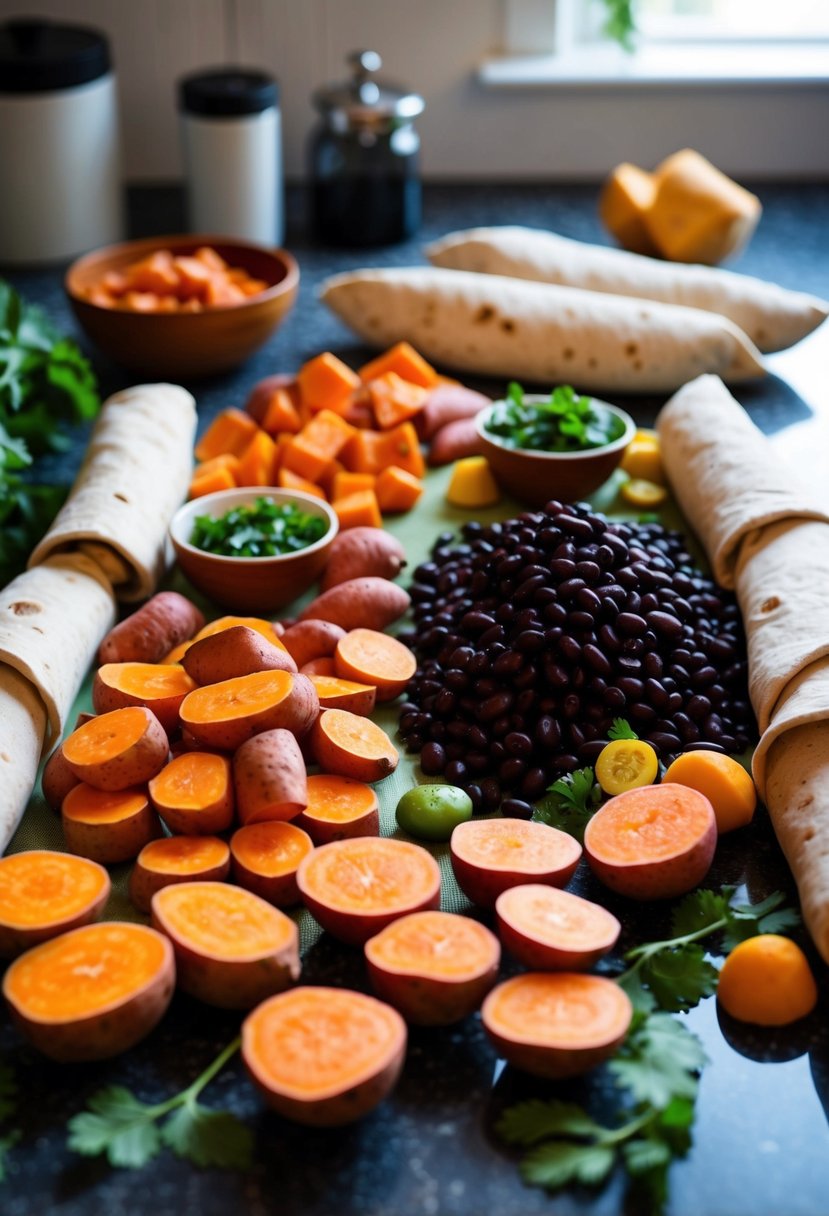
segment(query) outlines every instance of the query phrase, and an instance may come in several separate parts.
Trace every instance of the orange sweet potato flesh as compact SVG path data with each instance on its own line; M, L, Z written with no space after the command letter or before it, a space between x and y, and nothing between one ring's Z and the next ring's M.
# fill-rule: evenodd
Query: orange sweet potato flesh
M347 401L351 394L360 387L360 378L345 364L331 353L326 352L304 363L296 377L303 402L313 408L336 408L337 404Z
M399 755L387 734L369 718L363 717L342 709L323 709L311 731L310 745L317 762L325 771L368 783L377 782L390 774L397 767Z
M113 864L134 858L148 842L161 835L161 828L158 818L143 788L136 787L115 791L100 790L81 782L65 797L62 809L62 826L66 845L70 852L102 864Z
M497 978L501 952L499 942L489 929L468 917L440 911L424 911L411 914L393 922L365 944L365 954L372 986L377 995L397 1008L408 1021L420 1025L448 1025L467 1017L477 1009Z
M173 591L165 591L155 595L142 606L109 631L99 647L98 664L128 662L157 663L174 647L192 638L206 624L202 612L187 598Z
M295 385L295 378L291 375L283 373L276 373L265 377L256 382L248 395L245 405L245 410L255 421L259 426L264 426L264 422L271 399L274 393L281 390L287 391L293 402L296 390Z
M280 488L296 490L326 500L326 495L323 489L311 481L288 468L280 468L277 473L276 483Z
M385 837L357 837L332 842L318 848L302 862L297 877L299 888L306 905L322 927L340 940L350 944L362 944L393 921L414 911L438 908L440 899L440 869L432 855L420 846Z
M138 705L100 714L73 732L62 743L63 755L69 766L82 781L102 790L117 791L147 781L163 768L168 754L168 741L163 726L149 709Z
M321 709L343 709L360 716L369 716L375 708L377 690L374 685L333 676L319 675L308 675L317 690Z
M297 979L300 971L297 927L288 917L251 892L221 882L190 882L163 887L152 898L152 924L173 941L179 986L194 997L221 1008L245 1009L284 989Z
M104 664L98 669L93 684L92 695L93 707L98 715L130 706L143 706L152 711L167 733L171 734L179 727L179 709L184 697L197 685L181 665L134 662Z
M339 523L340 532L344 533L348 530L367 527L377 529L382 528L382 517L377 500L376 495L373 490L367 489L353 492L345 496L336 499L332 504Z
M498 933L505 948L530 970L588 970L614 946L622 928L616 917L602 906L568 892L546 885L529 883L503 891L495 903Z
M389 533L373 527L356 527L337 535L332 543L323 577L320 584L322 592L357 577L377 577L391 580L397 577L406 562L404 549L400 541Z
M247 414L237 408L230 408L218 414L196 445L195 454L197 460L204 461L226 453L240 456L256 434L258 429L253 419Z
M149 784L149 794L154 807L172 832L188 835L210 835L227 830L232 825L234 814L234 797L230 761L223 755L189 750L170 761Z
M307 779L308 805L295 823L307 832L316 845L357 836L379 836L379 803L375 791L367 784L331 774L313 774Z
M627 1034L633 1012L630 1000L617 983L603 977L568 972L532 973L517 976L498 985L485 1000L482 1011L484 1029L500 1055L517 1068L541 1077L559 1079L579 1075L598 1065L613 1053Z
M349 579L332 587L314 599L300 614L298 620L317 619L330 621L347 631L358 628L369 628L381 631L404 615L410 605L410 597L404 589L384 578L368 576Z
M250 442L239 456L239 463L235 473L235 481L238 486L263 486L272 485L274 481L274 469L277 449L273 439L265 430L257 429Z
M352 630L338 643L335 655L335 665L341 678L376 686L377 692L377 702L392 701L403 692L418 666L414 653L395 638L375 630L358 628Z
M273 622L262 618L234 616L229 615L215 619L202 628L194 637L194 642L237 626L245 626L258 632L268 641L278 647L282 645Z
M101 1060L122 1053L146 1036L161 1019L172 997L175 980L173 952L168 941L154 930L142 925L117 922L84 926L35 947L13 962L4 976L3 991L14 1023L32 1045L49 1058L59 1061Z
M390 465L380 473L376 480L375 494L381 513L401 513L411 510L422 496L424 487L421 479L406 471Z
M378 427L382 430L389 429L415 417L423 407L428 396L427 390L404 379L394 372L388 372L368 382L368 387L375 419Z
M307 806L307 778L304 760L295 736L287 729L275 729L259 733L246 741L236 751L233 758L233 777L239 818L243 825L260 823L271 820L289 820L295 818Z
M182 659L182 666L195 684L203 686L263 671L278 670L292 672L297 671L297 664L284 646L271 643L260 632L243 625L237 625L203 638L190 646Z
M301 902L295 874L301 862L315 847L308 833L291 823L276 821L269 821L244 826L234 833L231 842L234 882L278 907L288 907Z
M286 630L282 638L283 644L299 668L313 659L333 656L338 642L345 634L345 630L331 622L319 620L306 620L295 624Z
M242 1030L242 1056L250 1076L268 1104L284 1117L304 1125L324 1127L340 1126L362 1118L390 1093L402 1069L407 1041L406 1025L396 1011L374 998L345 989L304 986L268 1000L247 1017Z
M142 912L149 914L153 895L164 886L190 881L223 881L230 872L230 847L225 841L215 836L190 836L165 837L151 842L140 851L130 876L129 895L132 903Z
M408 342L403 341L396 344L359 369L360 380L367 383L390 372L395 374L405 381L422 387L431 388L438 383L438 376L434 369Z
M481 906L492 906L500 894L509 888L531 882L562 886L572 877L582 853L581 847L571 835L540 823L503 818L465 822L455 827L450 842L451 864L458 884L472 902Z
M110 893L110 879L105 869L93 861L66 853L37 849L9 855L0 859L0 958L12 958L35 945L72 929L99 919Z
M254 735L268 730L285 729L300 737L308 731L318 715L319 705L317 694L307 677L277 670L254 673L196 689L185 698L180 711L181 724L206 747L234 750Z

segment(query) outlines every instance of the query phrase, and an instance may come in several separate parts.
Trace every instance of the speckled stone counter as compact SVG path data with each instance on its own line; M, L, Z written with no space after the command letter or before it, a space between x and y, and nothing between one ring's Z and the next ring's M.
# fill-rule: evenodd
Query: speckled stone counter
M44 1062L25 1047L6 1021L0 1021L0 1053L14 1063L22 1088L19 1143L9 1155L10 1175L0 1189L2 1216L182 1216L265 1216L513 1216L638 1213L626 1200L619 1177L597 1195L582 1189L553 1197L522 1186L513 1157L493 1138L492 1125L504 1104L523 1096L552 1094L554 1088L501 1067L475 1016L450 1031L413 1031L404 1074L395 1094L361 1124L336 1131L301 1130L266 1112L235 1061L206 1092L207 1103L229 1107L247 1120L256 1134L256 1164L248 1176L196 1169L166 1153L140 1174L113 1170L101 1161L83 1161L65 1148L65 1123L102 1084L125 1084L146 1101L158 1100L185 1086L235 1033L239 1019L178 996L160 1027L139 1047L112 1063L61 1067ZM669 1216L824 1216L829 1210L829 1058L826 967L814 961L823 996L818 1011L792 1031L760 1033L719 1018L715 1002L707 1000L687 1018L701 1037L710 1061L702 1076L693 1150L671 1170ZM193 384L203 427L220 408L241 403L254 380L272 371L291 369L324 348L353 361L366 357L344 328L315 301L315 289L325 275L361 265L403 265L421 261L420 243L455 228L497 222L552 227L568 236L603 242L595 211L596 187L470 185L427 189L422 234L407 245L360 253L313 247L305 234L303 195L290 193L288 245L299 258L302 277L298 307L268 345L234 375ZM787 452L828 480L829 457L823 426L829 415L829 338L821 332L769 361L773 375L736 393L754 418ZM750 248L733 267L799 289L829 295L829 185L757 186L765 214ZM792 897L791 881L764 814L751 829L723 840L707 885L743 884L753 900L779 888ZM304 958L305 980L365 987L360 954L323 936ZM130 199L134 235L177 231L182 225L179 193L164 189L134 192ZM8 275L27 296L41 302L62 329L76 329L62 295L59 269ZM651 906L638 909L616 906L625 926L619 949L663 933L667 913ZM79 434L69 454L40 462L40 475L69 481L80 458L85 436ZM602 1105L601 1078L555 1086L555 1095ZM105 394L130 383L129 375L94 355ZM624 402L642 424L650 423L663 400L632 398ZM590 874L580 874L574 890L589 897L597 891ZM475 386L495 391L502 386L480 380Z

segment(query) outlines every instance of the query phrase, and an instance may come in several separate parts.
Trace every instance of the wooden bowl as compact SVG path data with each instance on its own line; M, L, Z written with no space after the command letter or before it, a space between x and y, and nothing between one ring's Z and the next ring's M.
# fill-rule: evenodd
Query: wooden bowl
M331 546L340 526L334 510L324 500L302 492L272 487L247 487L220 491L188 501L178 511L170 524L170 535L180 568L192 585L217 604L239 614L260 615L275 611L299 597L320 577L329 557ZM308 513L323 518L328 526L322 538L298 552L272 557L227 557L209 553L189 544L195 517L202 515L219 517L235 506L253 502L262 495L279 503L295 503Z
M126 242L96 250L75 261L67 271L63 285L77 320L90 339L113 360L147 377L191 379L227 371L244 361L265 342L292 309L298 291L299 269L290 253L220 236L192 234L155 237ZM214 248L231 266L241 268L269 284L267 289L241 303L190 313L144 313L95 305L85 298L85 291L107 272L121 270L157 250L168 249L177 255L191 254L204 245Z
M521 503L538 508L551 500L573 502L585 498L605 482L620 464L625 449L635 434L636 424L629 414L618 407L605 402L599 402L624 422L625 430L619 438L603 447L571 452L547 452L507 447L484 427L493 407L487 407L476 416L476 427L481 440L482 450L499 485ZM548 400L544 395L527 395L523 398L530 403Z

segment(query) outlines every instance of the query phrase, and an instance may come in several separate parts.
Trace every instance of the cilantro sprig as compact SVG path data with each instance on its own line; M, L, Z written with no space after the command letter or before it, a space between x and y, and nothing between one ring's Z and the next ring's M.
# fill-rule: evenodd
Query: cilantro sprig
M189 1087L165 1101L152 1105L143 1103L124 1087L110 1086L98 1091L89 1099L88 1108L69 1120L69 1148L84 1156L103 1156L116 1168L141 1169L165 1148L201 1167L212 1166L243 1171L251 1167L253 1138L250 1130L231 1112L207 1108L198 1101L200 1094L239 1049L241 1040L237 1036Z
M624 424L618 416L590 397L577 395L570 385L555 387L547 400L528 402L520 385L512 381L508 387L506 399L495 404L485 424L486 430L503 441L505 446L520 449L557 452L581 451L601 447L619 438L624 431Z
M321 517L304 512L295 502L279 503L264 496L258 496L253 504L235 507L218 517L200 515L195 520L190 539L192 545L207 552L223 556L242 557L268 557L292 553L305 548L322 538L327 529L326 521Z
M581 842L588 822L599 806L602 796L601 788L595 779L594 770L590 767L584 767L566 775L549 785L546 796L536 804L534 819L569 833Z

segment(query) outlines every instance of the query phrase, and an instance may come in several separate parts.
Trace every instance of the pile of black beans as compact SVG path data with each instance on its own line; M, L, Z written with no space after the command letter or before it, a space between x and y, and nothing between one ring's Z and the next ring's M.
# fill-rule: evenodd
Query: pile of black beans
M757 731L747 695L745 642L737 602L697 569L681 535L657 523L611 522L588 507L551 501L543 509L487 526L472 521L464 526L460 543L451 532L438 537L429 560L416 568L410 589L414 627L399 635L416 653L419 665L400 713L399 729L409 751L419 752L422 770L467 790L475 808L524 815L557 777L596 760L615 718L625 718L640 738L650 741L665 764L680 752L703 746L728 753L743 751Z

